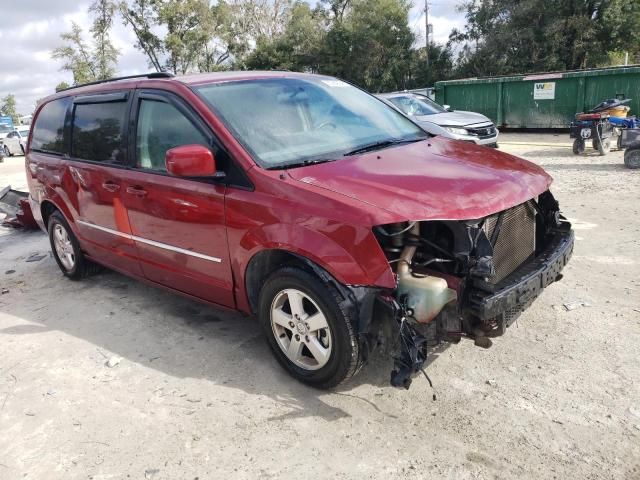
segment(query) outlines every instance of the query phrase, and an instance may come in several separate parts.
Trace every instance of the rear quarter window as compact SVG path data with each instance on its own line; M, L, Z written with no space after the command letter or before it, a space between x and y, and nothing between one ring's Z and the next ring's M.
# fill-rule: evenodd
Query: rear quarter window
M123 140L123 128L127 111L127 102L121 102L76 104L74 110L72 136L72 157L84 160L109 163L123 163L125 158Z
M52 153L61 155L66 153L65 129L64 126L67 109L71 102L71 98L66 97L60 99L54 100L43 106L36 120L33 130L33 136L31 144L31 149L48 153Z

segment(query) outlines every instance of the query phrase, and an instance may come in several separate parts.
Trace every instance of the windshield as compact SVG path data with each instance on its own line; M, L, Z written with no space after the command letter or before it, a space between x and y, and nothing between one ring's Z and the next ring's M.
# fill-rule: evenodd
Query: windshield
M396 111L374 97L340 80L325 77L285 78L257 79L210 84L196 88L243 145L247 148L258 163L265 168L280 168L314 162L337 160L350 153L372 147L383 148L399 142L420 140L426 138L427 134Z
M420 116L429 115L446 112L446 110L441 106L425 97L410 95L403 96L398 96L387 99L408 116Z
M19 130L20 135L23 137L27 137L29 133L29 129L22 129L24 130Z

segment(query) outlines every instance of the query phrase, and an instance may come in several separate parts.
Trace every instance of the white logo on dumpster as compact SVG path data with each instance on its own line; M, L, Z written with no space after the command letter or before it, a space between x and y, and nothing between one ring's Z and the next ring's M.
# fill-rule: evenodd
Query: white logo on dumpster
M543 82L541 83L534 83L534 91L533 96L535 100L550 99L552 100L555 99L555 88L556 82Z

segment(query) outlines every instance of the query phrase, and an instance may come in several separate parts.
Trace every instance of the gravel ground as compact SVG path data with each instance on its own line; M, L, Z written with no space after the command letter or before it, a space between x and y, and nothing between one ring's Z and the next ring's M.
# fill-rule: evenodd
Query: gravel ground
M378 360L352 381L335 392L319 392L295 382L276 364L253 319L199 305L110 272L76 283L63 278L50 255L47 239L42 233L0 229L0 287L9 291L0 296L0 479L64 479L357 478L640 479L640 172L624 169L621 152L574 157L566 135L507 134L501 137L501 148L543 165L555 178L554 192L574 224L578 240L573 258L561 282L552 285L491 349L483 350L466 341L434 353L428 370L437 390L437 402L425 380L418 377L408 392L387 387L389 365ZM0 165L0 185L24 186L23 159L17 156ZM26 261L33 253L45 255L40 261Z

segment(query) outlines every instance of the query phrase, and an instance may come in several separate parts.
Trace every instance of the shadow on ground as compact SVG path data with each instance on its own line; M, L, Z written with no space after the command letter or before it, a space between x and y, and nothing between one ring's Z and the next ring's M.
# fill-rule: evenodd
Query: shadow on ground
M256 319L234 312L226 311L198 303L110 271L104 272L79 282L71 281L62 276L52 257L34 263L25 263L23 259L17 259L18 271L11 275L10 291L19 296L18 302L7 295L2 312L29 322L0 329L0 335L27 335L58 331L90 342L105 359L112 355L117 355L128 361L179 378L201 378L225 387L239 389L251 395L265 395L282 404L284 414L273 419L318 416L330 421L345 417L348 413L323 401L324 392L306 386L293 380L280 366L271 353ZM378 407L369 400L358 396L356 392L359 386L365 384L388 389L392 360L376 355L351 382L334 389L334 394L359 398L362 402L379 411ZM48 246L46 237L39 233L16 232L2 239L3 244L26 241L37 245L42 253ZM430 355L429 364L441 353L441 349ZM0 271L5 282L9 276Z

